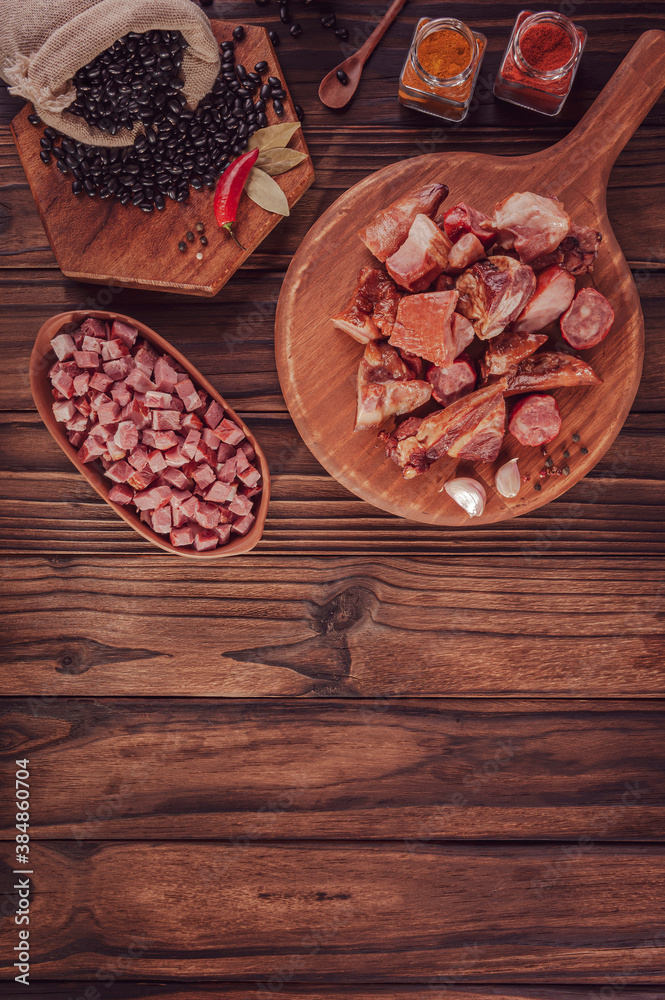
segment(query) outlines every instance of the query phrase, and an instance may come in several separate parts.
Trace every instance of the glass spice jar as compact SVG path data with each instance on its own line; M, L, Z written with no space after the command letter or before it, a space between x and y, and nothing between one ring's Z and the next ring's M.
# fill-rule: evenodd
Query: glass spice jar
M485 36L470 29L460 21L453 18L423 19L418 22L400 78L398 96L403 105L450 121L461 122L468 113L487 42Z
M562 14L549 11L534 13L526 9L518 15L494 85L495 96L508 102L551 116L559 113L569 93L579 65L587 36L585 29L575 24Z

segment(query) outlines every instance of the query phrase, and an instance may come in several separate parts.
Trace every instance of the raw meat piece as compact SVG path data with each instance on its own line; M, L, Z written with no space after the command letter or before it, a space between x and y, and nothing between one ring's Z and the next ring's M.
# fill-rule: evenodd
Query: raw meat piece
M172 399L171 393L159 392L153 389L145 391L145 405L150 408L155 408L167 410L169 409Z
M152 430L171 430L175 431L180 429L181 419L180 414L174 410L152 410Z
M492 229L490 217L464 203L459 203L444 212L440 210L435 218L435 222L444 229L450 240L455 244L465 236L470 234L476 237L481 243L485 249L492 245L496 240L496 232Z
M215 481L205 493L206 502L225 503L235 498L237 488L234 484Z
M190 546L194 543L195 535L195 527L191 524L187 523L182 526L178 526L173 528L170 534L170 540L173 545L177 547L186 547Z
M81 338L88 336L94 337L101 340L107 339L107 328L104 321L94 317L88 317L82 324L79 331Z
M244 433L231 419L224 418L215 430L215 434L219 437L221 441L234 446L238 445L245 437Z
M357 386L357 411L355 431L378 426L389 417L409 412L428 401L431 395L431 386L426 382L413 379L412 371L401 358L396 350L385 342L367 344L359 366Z
M588 287L580 290L570 306L561 318L561 332L564 339L576 350L583 350L596 346L607 336L614 322L615 314L608 300L595 289Z
M89 384L90 388L103 392L106 392L113 383L113 380L106 375L99 372L95 372L90 379Z
M467 233L462 236L453 246L448 256L447 264L445 269L447 273L451 275L458 274L481 258L485 256L485 251L482 243L473 233Z
M105 362L102 366L105 374L113 381L126 380L126 384L135 389L138 387L128 380L128 376L132 376L134 380L139 379L141 376L146 377L136 367L130 355ZM142 386L145 383L141 382Z
M79 412L87 417L92 413L92 407L89 399L87 396L83 396L76 399L76 407Z
M247 514L235 520L230 526L231 531L240 535L243 536L248 533L255 521L255 516L248 512ZM225 537L221 534L220 532L220 537Z
M64 422L71 420L78 411L72 398L71 400L57 401L53 402L53 412L57 421Z
M93 351L77 350L74 353L74 360L79 368L91 369L95 369L98 367L100 359L99 354Z
M168 450L173 447L177 446L180 442L177 435L172 431L155 431L153 440L155 448L164 451ZM144 430L144 435L147 433Z
M110 339L119 339L126 343L129 348L133 346L137 338L138 332L136 328L125 323L119 320L114 320L111 329Z
M74 381L70 375L65 371L60 370L52 378L52 383L61 395L67 398L71 398L75 393L75 388Z
M161 534L169 534L172 527L172 519L170 506L165 506L153 512L152 517L152 526L154 531Z
M469 439L462 445L461 440L453 445L448 451L449 457L456 457L464 461L477 461L492 462L498 457L505 434L506 424L506 407L503 395L496 402L493 408L479 423Z
M135 366L129 372L118 376L120 378L124 378L127 386L136 392L141 393L145 393L155 389L154 383L150 379L147 374ZM106 363L104 367L105 371L110 374L110 366L119 366L123 363L121 358L116 361Z
M197 551L203 551L216 548L219 542L219 537L216 531L204 528L200 528L195 532L194 539L194 546Z
M68 439L70 443L75 449L79 449L83 443L85 436L83 433L70 431L68 434Z
M406 239L413 222L418 213L433 217L442 201L447 197L448 189L445 184L431 183L397 200L373 217L367 225L357 234L376 258L383 262L395 253Z
M134 353L134 359L137 365L148 374L152 374L156 360L156 354L144 344Z
M442 272L448 263L448 252L451 246L450 240L427 215L418 214L411 226L407 238L396 252L386 260L386 268L389 274L399 286L411 292L424 292Z
M497 376L505 374L515 367L522 360L532 354L549 339L547 335L517 333L512 330L506 330L498 336L490 341L483 356L480 360L481 376L484 382L491 376Z
M220 519L220 511L218 506L214 504L205 502L199 504L198 510L194 513L193 518L203 528L211 529L216 526Z
M444 407L444 408L474 390L476 382L476 372L473 363L468 355L464 352L445 368L434 365L430 366L427 375L427 381L432 385L432 397Z
M526 358L505 376L506 382L506 396L536 390L546 390L562 387L600 384L602 381L587 363L571 355L561 353L547 352Z
M100 354L102 350L102 342L99 338L85 335L81 347L82 351L91 351Z
M498 243L504 249L515 249L523 263L527 263L553 251L569 233L571 226L570 219L560 202L555 198L543 197L531 192L522 192L513 194L496 205L491 222L492 228L498 232Z
M94 391L89 394L88 398L90 402L91 408L96 414L101 407L112 402L111 397L104 393Z
M201 441L214 451L216 451L222 443L212 430L208 427L205 427L201 433ZM224 446L228 448L232 446Z
M133 474L135 470L124 459L116 462L105 471L105 475L117 483L126 483Z
M255 452L252 446L249 441L245 440L238 445L238 450L244 453L248 460L248 461L252 462L255 458ZM409 363L407 360L407 364Z
M78 412L75 415L65 422L65 427L70 431L84 432L88 426L88 420L86 415Z
M389 336L393 327L401 295L392 279L383 271L370 267L364 267L359 271L358 284L347 307L340 313L331 318L334 325L339 329L345 332L362 344Z
M134 503L139 510L155 510L168 504L172 493L171 488L166 484L162 485L154 485L147 489L135 494Z
M83 396L88 391L90 379L89 372L85 372L80 375L78 375L73 379L74 389L74 396Z
M143 491L154 482L156 478L156 474L152 473L148 467L140 471L136 470L128 481L128 484L136 490Z
M192 477L200 489L204 489L212 483L216 481L216 474L210 466L206 464L201 464L192 472Z
M195 499L191 491L187 488L174 487L172 490L172 495L169 502L174 509L181 509L182 505L193 499ZM161 478L165 478L165 473ZM189 480L186 481L189 485Z
M185 406L186 410L191 411L200 407L201 403L198 393L190 379L187 378L176 385L176 392L182 400Z
M192 496L190 499L180 503L180 508L189 518L193 518L198 511L200 506L200 502L196 497Z
M118 483L110 489L108 496L109 500L123 506L129 503L133 500L133 490L125 483Z
M103 361L115 360L129 355L129 349L125 343L119 339L117 340L105 341L101 343L101 353Z
M535 291L536 279L532 269L511 257L498 255L475 264L457 279L456 287L459 294L458 311L471 321L476 335L481 339L490 339L501 333L503 329L519 315Z
M50 344L58 360L62 361L72 358L75 349L75 343L73 339L69 334L62 333L51 339Z
M133 421L127 420L119 422L115 437L115 442L118 447L127 451L131 451L138 446L138 429Z
M212 466L217 464L217 456L216 451L208 447L201 439L195 450L194 459L195 463L206 463Z
M537 275L535 292L513 325L513 330L518 333L529 334L537 332L556 320L568 309L575 295L575 277L568 271L556 264L540 271Z
M148 466L152 472L158 474L167 468L167 463L162 452L157 449L153 449L148 456Z
M216 428L219 424L224 416L224 408L215 400L213 400L204 415L203 419L210 429Z
M528 446L538 447L551 441L558 435L561 427L561 416L556 402L552 396L547 394L534 394L525 397L517 402L512 411L508 429L521 444Z
M406 296L401 300L398 310L397 318L390 340L390 344L444 367L452 363L457 355L473 340L473 329L470 324L456 326L453 334L452 319L458 299L458 291L428 293Z
M171 515L172 520L172 524L174 528L180 527L188 523L188 519L179 508L172 506Z

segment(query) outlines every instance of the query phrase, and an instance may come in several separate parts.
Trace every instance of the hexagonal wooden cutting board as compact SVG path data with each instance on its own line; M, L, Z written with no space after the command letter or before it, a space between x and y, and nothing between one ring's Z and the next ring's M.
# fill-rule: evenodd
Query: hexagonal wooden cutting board
M243 194L235 228L243 250L214 222L212 190L192 191L188 203L168 201L164 210L148 216L132 205L122 206L114 199L75 197L71 190L72 177L63 175L53 163L47 168L39 158L41 130L26 121L32 107L27 104L11 123L12 133L43 224L60 269L68 277L81 281L209 296L215 295L283 217L263 210ZM236 43L237 61L252 67L261 59L269 62L268 74L280 77L287 92L282 117L277 116L271 106L265 110L270 123L297 121L293 103L266 29L246 24L244 40ZM277 178L291 209L314 181L314 171L310 159ZM199 220L204 223L208 246L191 244L183 255L177 245ZM219 43L231 39L235 22L211 21L212 30ZM307 154L308 150L301 129L288 145ZM202 260L196 260L197 251L202 253Z

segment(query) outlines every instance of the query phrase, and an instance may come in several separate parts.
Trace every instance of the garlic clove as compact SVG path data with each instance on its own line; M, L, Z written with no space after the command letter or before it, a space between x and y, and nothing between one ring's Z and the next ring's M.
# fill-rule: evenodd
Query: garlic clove
M482 484L474 479L460 477L444 483L444 488L450 497L472 517L483 515L485 509L486 493Z
M500 495L506 498L512 498L518 495L521 485L521 478L518 467L518 459L516 458L504 464L497 472L495 478L495 482L496 488Z

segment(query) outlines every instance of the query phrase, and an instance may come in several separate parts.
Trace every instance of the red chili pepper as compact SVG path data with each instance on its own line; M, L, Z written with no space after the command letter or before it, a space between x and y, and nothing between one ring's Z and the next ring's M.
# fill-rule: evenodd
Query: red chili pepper
M259 155L259 149L254 149L246 152L231 163L222 174L217 185L214 201L214 213L219 226L227 230L242 249L246 249L238 241L233 230L233 224L236 220L238 207L241 195L250 172Z

